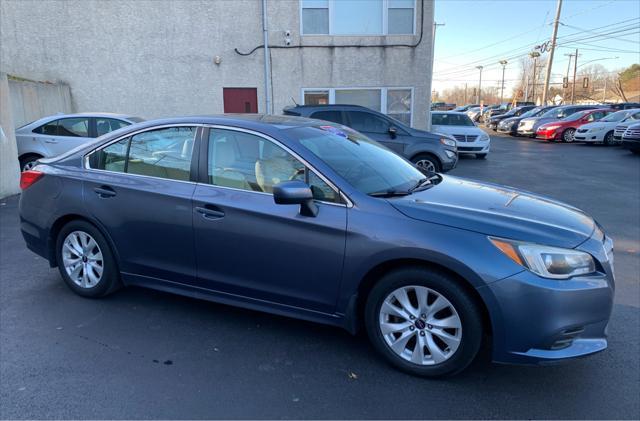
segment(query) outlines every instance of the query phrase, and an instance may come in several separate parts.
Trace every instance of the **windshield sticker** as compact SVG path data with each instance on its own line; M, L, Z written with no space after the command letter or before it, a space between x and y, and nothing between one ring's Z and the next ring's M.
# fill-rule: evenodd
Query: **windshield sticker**
M319 126L320 129L324 130L336 135L346 138L348 138L348 134L344 131L334 126Z

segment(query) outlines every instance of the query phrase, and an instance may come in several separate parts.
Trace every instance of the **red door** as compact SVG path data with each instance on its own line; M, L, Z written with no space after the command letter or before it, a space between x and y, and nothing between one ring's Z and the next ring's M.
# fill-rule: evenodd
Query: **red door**
M257 92L257 88L223 88L224 113L258 113Z

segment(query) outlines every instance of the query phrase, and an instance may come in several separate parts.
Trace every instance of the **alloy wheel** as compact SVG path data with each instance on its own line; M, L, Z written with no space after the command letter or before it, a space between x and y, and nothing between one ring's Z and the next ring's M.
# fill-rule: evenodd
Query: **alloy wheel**
M562 135L564 141L570 143L574 141L575 132L576 131L572 129L568 129L563 133L563 137Z
M417 161L416 160L415 165L429 172L436 172L436 168L434 164L431 160L425 159L421 159Z
M36 163L37 160L32 160L27 162L23 165L22 170L24 172L30 170L34 167L35 167Z
M451 302L441 294L433 289L422 286L413 285L399 288L392 292L384 299L379 312L379 328L386 343L395 354L406 361L423 366L440 364L452 357L461 344L462 336L462 324L459 314Z
M101 280L104 269L104 262L102 252L98 244L92 236L83 231L73 231L63 240L62 251L63 265L68 276L77 286L86 289L95 287Z

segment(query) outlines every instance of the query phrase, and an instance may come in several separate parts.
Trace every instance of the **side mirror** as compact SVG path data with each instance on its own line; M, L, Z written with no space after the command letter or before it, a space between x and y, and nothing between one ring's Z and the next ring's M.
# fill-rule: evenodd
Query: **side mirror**
M388 132L392 139L395 139L397 136L397 131L396 127L390 126L388 130Z
M300 205L300 214L304 216L313 217L317 215L319 210L313 199L313 194L309 186L304 182L296 180L292 180L279 183L273 187L273 192L274 202L277 204L296 204Z

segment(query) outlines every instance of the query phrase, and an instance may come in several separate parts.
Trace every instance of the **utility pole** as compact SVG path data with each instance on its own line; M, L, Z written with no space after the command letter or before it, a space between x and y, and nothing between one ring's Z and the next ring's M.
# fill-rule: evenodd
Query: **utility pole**
M556 48L556 41L558 28L560 17L561 12L562 0L558 0L555 20L551 43L551 47L547 64L545 81L544 86L544 90L542 96L542 106L546 105L547 97L549 86L553 61L555 46Z
M575 89L576 81L577 65L578 53L578 49L576 49L575 54L574 66L573 79L571 97L571 103L575 105L574 99L575 101Z
M540 55L540 53L536 51L532 51L529 55L533 60L533 68L532 89L532 96L533 102L537 105L536 97L535 97L536 75L537 63L537 59ZM543 104L540 105L544 105L544 102Z
M437 26L443 26L446 24L439 24L434 21L433 20L432 35L431 62L431 79L429 85L430 90L433 86L433 78L434 60L435 46ZM431 95L428 95L427 102L427 113L428 115L426 125L426 129L427 131L431 130L431 112L432 100Z
M481 90L482 76L482 72L483 66L479 65L481 66L476 66L477 69L479 69L479 82L477 94L476 99L477 102L476 103L480 105L481 95Z
M268 37L267 12L267 0L262 0L263 17L262 21L263 25L264 58L264 72L265 94L265 114L271 114L272 110L272 102L270 86L271 74L271 67L269 50L268 43L269 42Z
M465 83L464 94L464 101L463 105L466 105L467 103L467 83Z
M502 105L503 99L504 85L504 81L505 69L508 62L506 61L508 60L502 60L499 62L502 66L502 78L501 89L500 102Z
M571 54L566 54L564 55L569 57L569 60L567 68L566 77L567 84L568 86L569 75L571 64L572 59L574 55L575 54L569 53ZM564 85L564 80L563 83L563 102L567 103L566 102L566 89Z
M607 89L607 85L608 77L606 73L605 72L604 89L602 102L605 103L606 99Z

